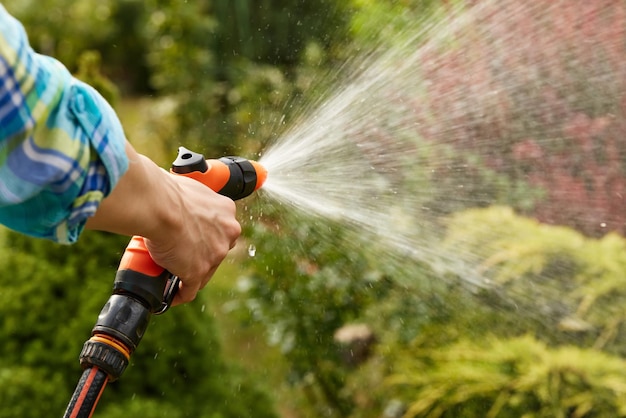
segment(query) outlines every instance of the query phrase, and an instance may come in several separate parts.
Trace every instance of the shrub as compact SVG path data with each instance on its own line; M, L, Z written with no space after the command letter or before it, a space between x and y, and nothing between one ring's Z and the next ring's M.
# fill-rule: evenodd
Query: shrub
M510 208L492 207L487 209L472 209L452 215L449 219L444 249L467 263L467 271L476 270L484 280L483 288L474 288L469 292L445 291L442 307L433 306L435 314L428 319L403 316L409 324L423 322L418 335L410 344L404 345L392 337L385 339L382 349L392 370L388 391L405 403L408 417L609 417L626 416L626 404L622 401L626 380L622 364L626 346L622 331L626 315L623 271L626 267L626 239L612 233L600 239L587 238L579 232L566 227L545 225L533 219L517 216ZM424 296L413 295L414 304L423 304ZM433 313L425 308L423 316Z
M584 417L626 417L624 360L592 349L582 349L570 346L551 348L528 335L517 338L501 340L488 337L482 342L462 340L450 346L423 349L417 344L403 356L397 365L397 371L388 381L397 389L411 396L405 417L422 417L509 418L526 417L549 418Z
M121 250L127 243L127 239L115 235L90 232L81 237L81 241L70 248L9 233L0 255L0 283L3 290L0 294L0 398L14 405L9 411L24 411L14 416L31 417L46 415L62 415L81 374L78 358L82 345L88 338L99 313L110 294ZM254 416L275 417L269 397L252 382L223 359L214 324L199 297L197 302L173 309L161 317L154 317L143 340L131 359L131 363L121 378L107 386L99 406L104 418L110 404L144 404L148 411L155 403L163 406L161 416L174 409L180 410L180 416L209 416L232 417L250 416L250 411L255 411ZM40 413L39 404L46 405L46 413Z

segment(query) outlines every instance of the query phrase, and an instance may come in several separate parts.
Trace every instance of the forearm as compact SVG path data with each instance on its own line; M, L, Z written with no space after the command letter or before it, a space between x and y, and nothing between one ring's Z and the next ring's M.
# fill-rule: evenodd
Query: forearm
M179 193L176 183L172 181L171 174L166 172L145 156L138 154L131 144L126 142L126 153L129 163L127 172L123 175L114 189L100 204L95 216L89 218L86 224L87 229L101 230L126 235L138 235L150 238L159 237L161 230L174 230L179 222L175 214L180 212L180 200L176 197Z

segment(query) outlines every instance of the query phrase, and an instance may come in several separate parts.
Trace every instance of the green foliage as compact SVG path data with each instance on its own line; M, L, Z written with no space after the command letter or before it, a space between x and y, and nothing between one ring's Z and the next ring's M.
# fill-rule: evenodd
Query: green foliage
M409 34L413 36L417 21L426 26L432 21L437 22L437 18L433 19L433 13L441 10L439 2L431 0L407 0L395 2L380 0L352 0L353 11L350 21L350 31L357 44L372 47L380 47L380 45L390 45L401 40L401 36ZM407 27L413 29L407 31Z
M516 215L510 208L494 207L460 212L447 219L446 239L441 249L455 255L463 268L454 271L462 277L441 277L424 266L389 268L383 259L373 259L353 242L348 229L263 208L266 217L248 235L258 250L250 261L257 273L240 281L252 318L266 325L270 342L280 345L292 370L291 377L313 405L325 405L328 411L344 416L368 416L362 406L364 401L368 411L381 411L391 399L400 399L409 409L409 416L436 417L518 417L578 416L595 417L623 416L622 393L626 380L619 357L626 343L620 335L623 301L621 291L625 239L610 234L601 240L590 239L568 228L549 226ZM376 357L356 370L348 369L338 360L332 333L342 324L363 320L375 330L379 343ZM463 274L478 272L486 281L483 289L465 285ZM387 376L391 369L394 375L381 387L381 376Z
M387 380L388 387L381 391L404 402L407 417L607 417L626 416L626 405L623 401L626 385L623 358L626 343L619 332L623 329L623 272L626 266L625 238L610 234L601 239L590 239L568 228L545 225L534 220L517 216L510 208L492 207L461 212L449 217L445 248L464 262L458 273L477 271L486 280L484 289L465 289L451 284L430 288L427 298L419 292L403 295L394 291L385 301L370 308L380 324L389 324L394 330L382 334L379 351L393 371ZM391 319L394 311L401 311L402 299L412 300L413 316L405 309L405 326L419 329L417 337L409 344L400 340Z
M304 50L310 42L315 41L325 49L335 48L346 35L346 28L349 20L350 2L342 2L327 0L290 1L286 0L266 0L260 3L254 0L236 0L229 2L214 2L213 13L220 24L216 31L214 39L214 48L225 64L233 59L229 57L241 57L256 62L278 66L282 68L298 65Z
M63 404L59 401L59 388L63 386L63 377L59 374L51 374L36 368L13 365L6 365L3 361L0 367L0 405L0 417L4 418L25 417L37 417L48 416L51 410L57 412L56 416L61 416L64 410L58 407Z
M145 417L155 417L182 418L190 415L185 412L185 408L173 403L168 402L164 402L159 399L146 399L139 402L132 399L123 402L116 402L106 406L97 412L98 416L110 418L123 418L144 416ZM209 418L213 415L207 415Z
M389 383L412 398L405 417L491 417L512 418L621 417L626 416L626 377L624 360L595 350L567 346L551 348L529 336L505 340L489 337L483 342L463 340L449 346L421 348L418 342L398 360L396 372L389 378Z
M341 326L359 319L364 308L383 296L390 284L380 273L372 269L361 251L351 242L346 230L339 225L303 220L290 214L265 208L265 222L256 224L248 239L257 247L256 255L247 263L255 266L253 275L240 279L239 288L245 293L245 309L249 311L250 320L259 321L266 327L269 342L279 346L290 368L289 382L302 389L309 403L308 407L318 414L346 416L356 412L354 395L345 389L348 369L341 359L338 345L333 339L333 335ZM281 218L279 231L274 220Z
M78 70L75 76L84 82L95 88L107 101L110 104L115 107L119 99L119 88L101 73L101 56L99 51L84 51L79 57L78 64Z
M535 319L552 341L575 341L622 354L626 353L626 342L618 331L624 323L626 311L623 272L626 268L626 243L622 237L610 233L601 239L586 238L581 234L568 228L545 225L531 219L516 216L511 209L503 207L494 207L484 210L471 210L456 214L450 219L446 244L449 251L470 256L480 274L493 283L493 294L499 294L501 298L485 295L490 303L516 306Z
M293 19L292 2L276 1L255 8L254 2L241 0L234 2L218 2L212 5L206 2L178 3L174 6L156 1L150 3L151 11L146 28L147 38L154 40L148 56L152 71L153 86L163 93L175 95L178 105L177 114L182 141L191 146L207 149L213 154L227 154L259 151L261 142L273 136L286 112L285 103L300 93L298 89L301 85L299 63L310 58L311 45L317 45L328 50L331 37L340 37L344 7L333 3L331 8L320 8L326 1L305 2L297 6L297 19ZM262 118L252 116L260 110L263 114ZM319 67L325 63L318 61L311 65Z
M167 92L176 92L183 88L188 93L199 95L204 93L198 89L204 84L213 81L215 70L214 55L209 47L212 34L217 24L214 18L208 13L209 2L201 1L189 3L153 0L147 3L147 21L144 29L146 37L152 41L148 52L148 61L153 69L152 84L156 89Z
M3 379L8 386L1 386L0 393L8 392L12 384L19 382L14 388L20 392L14 396L13 403L30 406L28 392L36 392L40 382L54 381L57 388L44 404L58 416L62 414L77 380L72 370L77 371L77 356L85 339L89 336L91 327L110 290L110 284L97 290L102 281L87 280L96 269L98 261L90 258L79 260L77 251L71 256L61 257L66 263L57 264L36 248L41 248L38 241L22 249L20 242L28 243L27 239L11 233L7 240L10 246L3 248L0 263L2 270L0 281L3 290L0 294L0 333L1 367L10 378ZM12 374L20 370L37 378L30 380ZM40 416L36 409L18 416ZM49 396L44 382L41 396ZM100 300L94 298L99 294Z
M40 240L32 240L10 232L6 240L10 246L2 250L0 258L0 284L3 290L0 294L0 393L25 411L16 416L42 416L36 405L27 410L28 399L41 399L48 411L42 415L61 415L80 376L78 357L84 341L88 339L98 313L110 295L113 278L121 252L128 239L110 234L86 233L74 247L64 247ZM120 380L109 385L101 401L102 416L107 417L108 405L132 405L134 411L146 402L146 409L151 410L158 404L160 412L150 416L167 416L168 411L178 409L177 416L202 416L233 417L250 416L250 411L255 411L255 416L274 417L268 397L243 375L223 360L213 321L198 299L196 303L173 309L166 315L154 318L130 365ZM119 406L111 406L111 416L119 416ZM41 393L33 398L30 394L40 389Z
M444 216L473 207L486 207L492 205L508 205L524 211L530 211L542 198L545 194L541 188L530 186L525 179L517 179L490 168L481 154L470 151L456 150L450 147L440 145L428 156L435 161L445 161L444 164L429 164L433 167L427 190L432 190L430 198L423 205L438 216ZM455 199L450 199L450 195L454 195Z
M26 27L30 42L39 51L48 55L54 56L70 68L75 68L78 58L83 51L90 49L99 49L109 41L114 29L114 23L111 18L116 0L83 0L79 1L69 0L9 0L2 2L8 11L18 18Z

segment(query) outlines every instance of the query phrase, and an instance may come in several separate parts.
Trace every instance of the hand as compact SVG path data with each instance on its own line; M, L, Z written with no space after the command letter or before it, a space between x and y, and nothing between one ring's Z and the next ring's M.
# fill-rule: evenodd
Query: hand
M177 186L175 199L179 199L182 206L174 211L180 225L172 231L163 230L153 235L153 238L145 237L146 246L155 262L180 278L182 283L172 305L188 302L194 299L198 291L206 285L230 250L234 247L242 229L235 218L236 206L232 200L216 193L207 187L196 181L185 177L168 174Z
M139 155L127 142L126 151L130 162L128 170L109 196L103 200L95 216L87 222L87 228L107 231L127 235L143 235L147 247L155 262L181 279L182 283L172 305L188 302L194 299L198 291L206 285L241 233L241 228L235 217L235 203L230 199L220 195L198 182L187 177L171 174L160 168L145 156Z

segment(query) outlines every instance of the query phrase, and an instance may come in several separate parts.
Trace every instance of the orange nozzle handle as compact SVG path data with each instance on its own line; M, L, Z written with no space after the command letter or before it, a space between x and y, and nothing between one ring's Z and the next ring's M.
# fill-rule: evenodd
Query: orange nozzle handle
M144 301L152 313L157 314L165 312L170 306L178 290L179 279L155 262L148 250L143 237L133 236L123 255L118 268L114 284L114 293L130 293Z
M137 236L133 236L125 251L119 264L118 271L125 270L130 270L142 273L148 276L155 277L159 276L163 273L165 269L157 264L152 258L145 244L143 237Z

